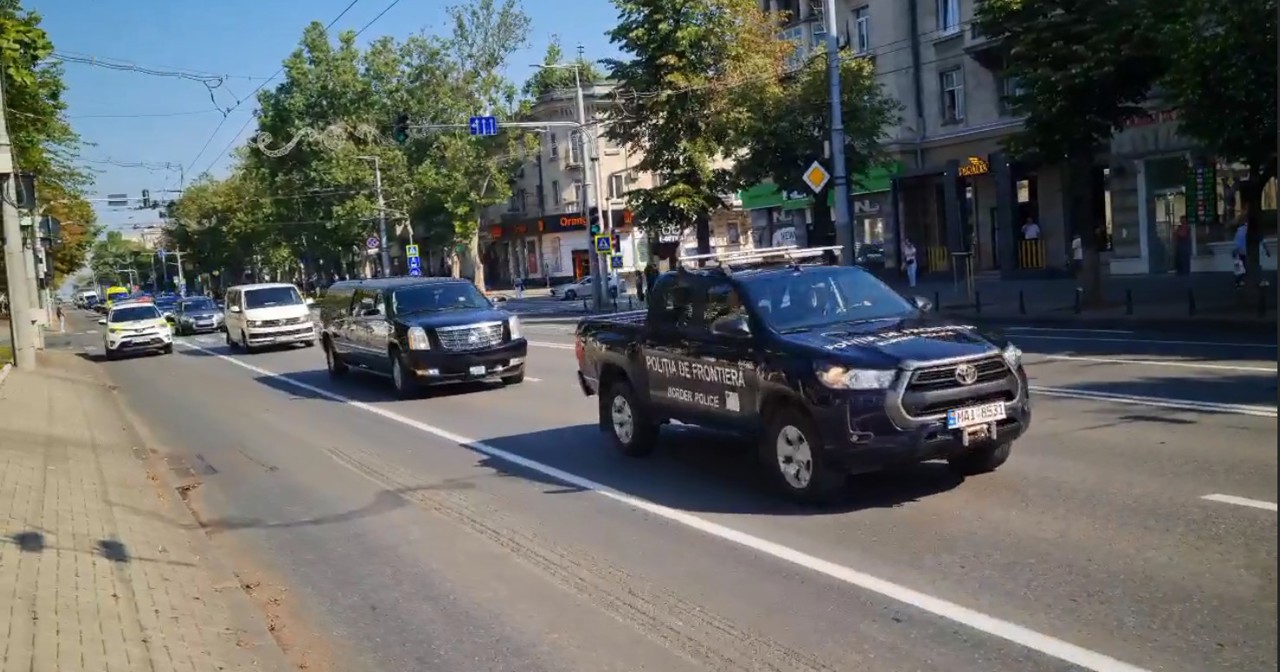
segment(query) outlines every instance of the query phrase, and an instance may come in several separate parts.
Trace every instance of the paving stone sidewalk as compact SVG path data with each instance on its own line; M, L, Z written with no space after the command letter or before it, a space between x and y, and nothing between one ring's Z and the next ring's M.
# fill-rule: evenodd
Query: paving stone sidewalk
M283 658L232 576L209 553L209 545L174 491L168 490L149 450L143 446L98 366L67 352L42 352L37 371L14 370L0 386L0 672L62 672L284 670Z

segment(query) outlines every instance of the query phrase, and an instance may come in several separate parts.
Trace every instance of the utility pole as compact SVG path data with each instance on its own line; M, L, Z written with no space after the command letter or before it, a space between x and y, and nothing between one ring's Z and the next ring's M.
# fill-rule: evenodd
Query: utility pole
M24 245L22 229L17 203L16 183L18 179L13 160L11 142L7 127L4 84L0 76L0 219L3 223L5 264L10 315L11 336L15 365L20 368L33 369L37 363L35 355L38 330L31 305L27 274L28 252Z
M386 212L382 189L380 173L380 159L376 156L361 156L360 158L373 161L375 176L375 189L378 202L379 214L379 229L382 270L382 277L389 277L391 272L391 263L386 221Z
M841 248L841 265L853 265L854 251L851 216L849 209L849 184L846 162L842 104L841 75L835 0L824 0L824 12L825 16L827 63L831 104L831 145L834 170L832 184L834 194L836 242Z

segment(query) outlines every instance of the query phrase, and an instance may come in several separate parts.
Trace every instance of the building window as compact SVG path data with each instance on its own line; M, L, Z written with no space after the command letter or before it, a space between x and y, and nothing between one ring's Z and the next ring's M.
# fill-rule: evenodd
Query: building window
M526 188L521 188L517 190L519 212L524 212L528 206L528 196Z
M808 56L807 50L803 41L804 33L804 25L798 25L781 32L779 36L780 40L791 42L794 46L793 51L788 55L783 67L789 72L800 69L806 61Z
M585 201L583 189L583 182L575 180L572 185L572 199L571 203L575 204L579 204Z
M951 34L960 31L960 0L937 0L937 12L938 32L945 34Z
M514 213L519 212L522 206L521 201L521 194L518 192L514 192L509 199L509 205L508 212Z
M556 158L559 156L558 135L554 132L549 133L550 149L550 158Z
M570 145L569 150L569 164L581 164L581 138L579 132L574 132L570 134L569 141Z
M852 43L854 54L867 54L870 50L869 7L866 6L853 10L853 30Z
M558 207L561 203L562 194L558 180L553 180L551 184L552 204Z
M609 179L608 188L610 200L615 200L621 198L625 192L624 175L620 173L610 175Z
M1011 76L1002 76L1000 79L1000 112L1002 116L1013 116L1016 112L1013 106L1014 98L1023 92L1023 87L1021 82L1017 77Z
M827 32L823 21L811 22L810 44L808 54L819 53L825 50Z
M959 68L944 72L940 73L940 84L942 115L943 123L959 123L965 119L965 105L963 71Z

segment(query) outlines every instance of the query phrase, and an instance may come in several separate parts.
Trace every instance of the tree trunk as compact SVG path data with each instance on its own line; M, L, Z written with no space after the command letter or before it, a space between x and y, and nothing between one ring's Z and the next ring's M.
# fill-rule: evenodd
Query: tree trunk
M1100 253L1101 243L1098 224L1093 217L1094 183L1092 174L1093 166L1093 151L1076 153L1069 159L1067 167L1068 211L1073 230L1081 237L1082 257L1082 267L1079 272L1078 285L1083 291L1084 305L1091 307L1101 307L1105 300ZM1074 260L1068 244L1068 258Z
M472 279L477 288L482 291L486 291L485 276L485 269L481 257L479 246L479 219L477 218L476 228L470 235L468 242L468 254L473 270ZM455 277L457 272L455 269Z

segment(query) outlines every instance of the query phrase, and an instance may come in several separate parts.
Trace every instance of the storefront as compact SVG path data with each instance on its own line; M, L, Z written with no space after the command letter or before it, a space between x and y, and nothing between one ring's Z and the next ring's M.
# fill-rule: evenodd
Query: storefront
M574 280L588 275L591 244L586 217L578 214L567 214L521 219L515 219L489 224L481 232L482 259L486 266L486 280L493 286L510 286L516 279L558 282ZM606 221L611 219L617 232L631 241L631 216L629 211L616 209L606 214Z

